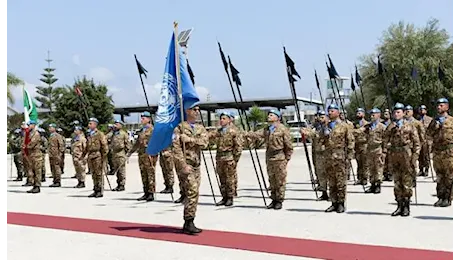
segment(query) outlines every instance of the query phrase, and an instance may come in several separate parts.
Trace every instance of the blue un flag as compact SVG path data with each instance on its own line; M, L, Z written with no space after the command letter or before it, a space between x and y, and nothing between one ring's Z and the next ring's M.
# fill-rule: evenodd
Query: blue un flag
M156 155L171 145L172 141L172 136L175 128L181 121L181 117L179 93L176 71L176 64L175 59L176 52L175 35L173 33L168 52L162 84L158 108L155 119L154 129L147 148L147 153L151 155ZM199 103L199 98L194 87L187 69L187 65L185 57L179 50L180 70L180 77L182 89L183 105L184 109L187 109L196 105Z

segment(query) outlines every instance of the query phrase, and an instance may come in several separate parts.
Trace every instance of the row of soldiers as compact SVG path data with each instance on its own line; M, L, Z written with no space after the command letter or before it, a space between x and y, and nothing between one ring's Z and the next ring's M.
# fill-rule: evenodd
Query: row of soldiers
M335 211L340 213L345 211L346 189L349 161L355 157L356 136L364 135L367 143L366 154L373 158L374 165L368 164L371 177L371 187L368 191L376 192L382 179L384 160L388 158L389 171L393 174L395 184L394 193L399 207L392 215L409 216L409 204L412 193L414 166L414 158L418 158L420 151L420 138L417 130L408 119L404 119L404 110L408 109L398 102L393 108L393 120L386 125L380 121L380 110L374 108L371 112L371 122L354 127L339 118L339 107L333 104L328 107L328 116L320 112L319 123L301 130L303 134L313 139L314 143L316 172L322 189L329 190L332 205L325 212ZM199 113L199 104L185 106L187 121L180 124L174 131L172 146L167 149L171 154L178 178L181 196L177 201L184 204L184 224L183 231L188 234L196 234L202 231L194 225L198 201L201 178L200 170L202 151L211 143L217 143L216 168L220 181L220 186L223 199L217 204L229 206L233 204L233 198L236 194L236 168L244 145L252 146L257 145L260 141L265 142L267 171L269 178L271 202L268 208L281 209L285 196L287 165L292 155L293 151L289 130L280 122L281 116L279 111L271 110L267 116L268 126L255 132L244 132L237 129L232 123L233 115L224 112L220 116L220 128L209 132L200 124L196 123ZM438 99L438 116L430 123L426 132L433 139L434 167L437 173L438 206L450 205L452 198L452 156L453 130L452 117L448 115L448 100ZM139 156L139 165L145 194L141 199L152 197L155 190L155 166L159 155L151 156L145 152L153 130L150 113L144 112L141 117L143 127L133 148L123 147L126 157L120 156L121 163L114 168L122 168L131 154L137 151ZM104 164L109 150L106 136L97 129L98 119L91 118L89 124L89 133L81 158L87 158L89 169L93 177L94 191L89 197L102 197ZM114 157L120 148L114 148ZM317 151L324 152L318 155ZM321 151L316 149L321 146Z

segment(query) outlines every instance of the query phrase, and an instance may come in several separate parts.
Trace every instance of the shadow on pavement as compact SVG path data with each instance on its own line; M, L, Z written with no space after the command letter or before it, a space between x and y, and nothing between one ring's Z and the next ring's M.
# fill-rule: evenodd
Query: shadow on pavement
M453 217L434 216L415 216L414 218L418 219L427 220L448 220L453 221Z
M133 227L112 227L110 228L115 229L121 232L126 231L134 231L134 230L143 232L154 233L182 233L182 229L174 227L161 226L141 227L131 226Z
M373 215L388 216L392 213L390 212L391 213L381 212L364 211L347 211L344 213L352 215Z
M289 209L285 209L288 211L297 212L324 212L326 208L324 209L306 209L308 208L298 209L293 208Z

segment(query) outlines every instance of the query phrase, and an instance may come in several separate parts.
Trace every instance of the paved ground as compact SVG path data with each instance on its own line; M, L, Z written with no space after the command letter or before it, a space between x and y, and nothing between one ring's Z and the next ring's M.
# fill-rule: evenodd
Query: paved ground
M244 152L238 167L239 181L238 197L231 208L215 207L206 173L203 166L200 200L196 221L197 226L204 228L204 232L199 237L190 237L177 233L182 224L182 205L172 204L170 195L156 194L156 202L139 202L135 199L140 196L142 188L136 155L132 156L127 167L127 190L123 192L110 192L107 185L103 199L86 198L92 191L91 176L87 176L86 189L72 189L76 183L70 156L66 158L62 188L47 188L52 180L48 178L40 194L34 195L24 193L30 187L21 187L21 183L8 181L8 254L11 259L25 259L36 255L40 259L81 259L87 258L110 259L149 259L153 256L166 259L292 259L303 257L326 259L452 259L453 243L453 208L435 208L431 206L435 201L435 185L430 178L418 178L418 206L411 206L411 216L406 218L389 216L396 206L393 195L392 183L384 182L381 195L364 194L361 186L348 185L347 213L324 213L330 202L317 202L308 177L304 149L297 149L288 167L288 182L284 207L279 211L265 209L249 154ZM157 191L163 189L161 170L158 163L157 174ZM210 170L214 191L218 193L214 171ZM259 157L264 168L264 152L259 150ZM174 197L178 199L178 188L176 180ZM111 183L115 187L116 177L109 176ZM10 180L10 164L8 160L8 179ZM16 175L13 165L12 176Z

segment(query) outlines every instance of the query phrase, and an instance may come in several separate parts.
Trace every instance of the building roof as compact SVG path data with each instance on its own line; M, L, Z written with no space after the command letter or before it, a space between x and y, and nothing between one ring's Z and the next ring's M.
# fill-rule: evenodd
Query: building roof
M200 103L200 109L207 111L214 111L218 109L238 108L242 108L247 110L253 106L264 107L273 107L279 109L294 105L293 99L288 97L282 97L284 98L247 99L242 102L237 104L234 100L214 101L207 101ZM150 110L147 106L137 106L115 107L114 114L126 115L127 116L131 113L140 113L144 111L156 112L158 107L157 104L151 106ZM307 105L322 105L321 101L312 99L312 100L298 96L297 100Z

